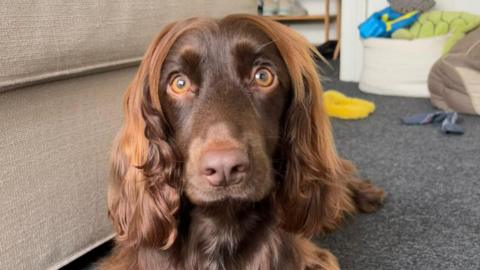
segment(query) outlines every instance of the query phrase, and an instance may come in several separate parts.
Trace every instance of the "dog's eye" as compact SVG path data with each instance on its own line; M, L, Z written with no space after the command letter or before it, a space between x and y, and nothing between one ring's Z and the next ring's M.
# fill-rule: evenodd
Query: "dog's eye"
M254 79L257 86L264 87L268 87L272 85L274 81L274 76L270 70L266 68L261 68L257 70L254 75Z
M182 75L178 75L171 81L170 86L171 90L177 94L183 94L189 90L190 90L191 86L191 82L190 81L186 76Z

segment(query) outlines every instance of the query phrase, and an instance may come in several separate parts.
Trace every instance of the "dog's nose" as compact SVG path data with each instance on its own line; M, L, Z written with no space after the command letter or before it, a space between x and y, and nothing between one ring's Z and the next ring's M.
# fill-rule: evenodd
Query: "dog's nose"
M201 172L211 186L226 186L240 182L247 174L249 169L249 161L248 156L244 151L238 150L218 150L214 151L208 151L204 153L201 159Z

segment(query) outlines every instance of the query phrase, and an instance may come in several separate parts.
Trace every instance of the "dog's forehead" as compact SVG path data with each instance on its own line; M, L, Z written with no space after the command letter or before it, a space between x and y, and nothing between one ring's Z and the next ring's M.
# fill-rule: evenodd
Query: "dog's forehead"
M257 45L261 46L263 45L272 43L272 41L267 34L263 32L260 28L255 25L246 23L238 22L225 22L220 24L220 34L229 37L227 41L240 42L244 42L242 43L248 42L253 45Z
M213 59L218 59L218 57L226 57L229 55L235 55L247 53L255 53L274 54L278 52L273 41L260 29L254 25L238 22L229 22L219 21L215 24L210 24L209 26L184 32L175 42L172 51L182 54L190 54L194 53L205 56L214 56Z

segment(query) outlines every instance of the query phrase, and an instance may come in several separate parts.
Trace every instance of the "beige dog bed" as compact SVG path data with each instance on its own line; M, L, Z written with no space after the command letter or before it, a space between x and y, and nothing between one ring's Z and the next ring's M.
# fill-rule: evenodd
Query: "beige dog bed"
M443 36L411 40L401 40L382 38L370 38L363 41L364 51L364 58L361 77L359 84L360 90L369 93L385 95L416 97L429 97L429 92L427 84L427 80L429 72L434 63L442 56L442 50L449 36Z
M438 60L431 69L428 80L428 85L431 96L431 101L435 107L448 111L454 111L472 114L480 114L480 27L476 30L471 32L457 43L453 48L448 55Z

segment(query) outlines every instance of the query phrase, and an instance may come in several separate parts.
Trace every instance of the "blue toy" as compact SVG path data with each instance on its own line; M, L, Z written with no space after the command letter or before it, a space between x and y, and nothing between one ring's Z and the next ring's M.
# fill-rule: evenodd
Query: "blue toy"
M376 12L372 15L364 22L360 24L359 29L361 38L380 37L390 37L392 33L401 28L407 27L414 23L418 18L421 12L417 11L412 11L404 14L394 11L390 6L380 11Z

